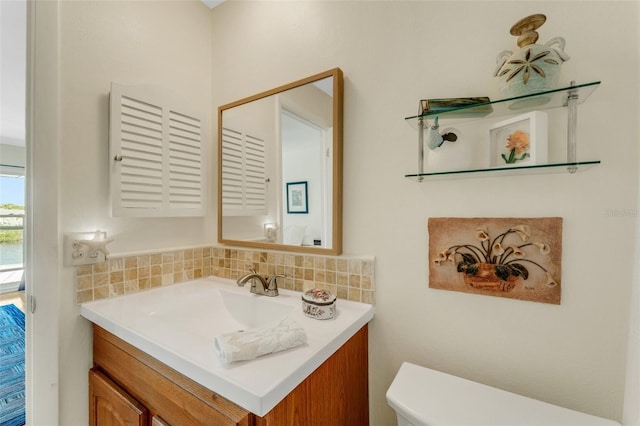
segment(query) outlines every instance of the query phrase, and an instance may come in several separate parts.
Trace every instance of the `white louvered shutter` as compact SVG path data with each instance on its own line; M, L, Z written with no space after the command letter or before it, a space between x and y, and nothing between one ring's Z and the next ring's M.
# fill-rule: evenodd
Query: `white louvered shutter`
M263 139L229 128L222 128L222 192L223 214L227 215L238 216L263 215L267 213L266 198L266 166L265 143Z
M111 172L111 200L113 216L140 217L204 216L204 184L202 152L202 121L197 115L190 112L161 89L149 86L125 86L112 83L110 103L110 150Z

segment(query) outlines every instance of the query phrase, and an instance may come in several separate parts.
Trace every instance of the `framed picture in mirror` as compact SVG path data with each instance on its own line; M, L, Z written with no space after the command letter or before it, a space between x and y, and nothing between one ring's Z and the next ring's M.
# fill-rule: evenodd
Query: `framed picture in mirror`
M287 190L287 213L292 214L309 214L308 206L307 183L306 181L301 181L299 182L290 182L286 184Z

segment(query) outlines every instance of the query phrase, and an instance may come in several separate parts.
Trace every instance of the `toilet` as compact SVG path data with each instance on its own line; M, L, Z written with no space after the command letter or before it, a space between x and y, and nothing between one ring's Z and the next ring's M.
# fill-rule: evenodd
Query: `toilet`
M387 402L396 412L399 426L436 426L443 425L450 426L505 425L558 426L621 425L616 422L564 408L495 388L434 370L405 362L401 366L386 394Z

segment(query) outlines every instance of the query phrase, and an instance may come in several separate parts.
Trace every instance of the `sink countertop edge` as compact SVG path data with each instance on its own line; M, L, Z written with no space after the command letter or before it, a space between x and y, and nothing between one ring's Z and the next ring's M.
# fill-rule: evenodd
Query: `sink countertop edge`
M328 344L319 352L312 357L296 371L284 380L280 388L272 392L265 396L260 407L260 412L263 414L253 413L260 416L264 416L301 383L323 363L329 358L364 326L373 319L373 308L369 314L360 318L349 327L335 339Z

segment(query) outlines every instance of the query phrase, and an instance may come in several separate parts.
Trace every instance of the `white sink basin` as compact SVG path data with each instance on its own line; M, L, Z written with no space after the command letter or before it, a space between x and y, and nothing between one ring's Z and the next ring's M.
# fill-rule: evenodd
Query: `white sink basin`
M232 287L223 288L211 286L200 289L196 292L187 290L189 286L175 286L170 296L155 298L136 305L136 310L148 317L155 323L182 333L186 333L213 340L216 335L267 325L276 321L294 312L295 308L291 303L284 303L276 301L277 297L269 297L250 293L248 288Z
M221 296L224 305L231 317L248 328L260 327L276 321L293 312L295 308L290 305L279 303L272 298L265 296L260 296L252 294L247 291L246 294L240 294L220 289L218 291Z

